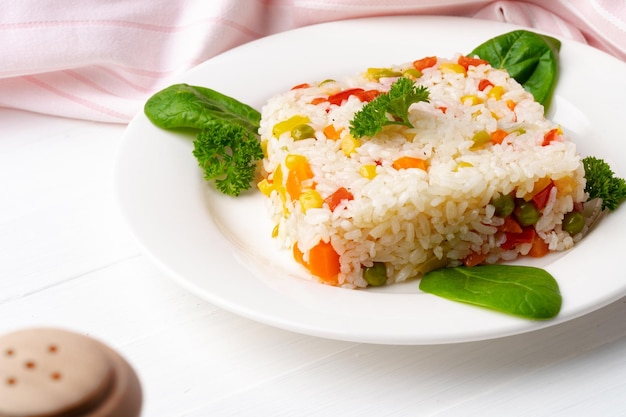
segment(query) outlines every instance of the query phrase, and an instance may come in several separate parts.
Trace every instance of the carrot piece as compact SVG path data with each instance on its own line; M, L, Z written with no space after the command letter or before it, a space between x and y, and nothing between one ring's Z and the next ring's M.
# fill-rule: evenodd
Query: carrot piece
M554 186L554 181L550 180L547 186L533 196L532 200L535 204L538 210L543 210L547 204L551 191Z
M340 136L343 129L341 129L337 130L334 125L330 124L331 125L326 126L323 130L324 135L329 139L336 140L340 139Z
M417 60L413 62L413 67L419 71L421 71L426 68L433 67L437 62L437 57L433 56L428 56L430 57L425 57L421 59Z
M462 66L467 70L470 66L474 66L476 67L482 64L488 64L488 61L477 58L470 57L464 56L460 56L457 62L458 64Z
M310 86L310 84L306 83L301 83L303 84L299 84L292 87L291 90L294 90L304 88L309 88Z
M297 242L295 242L292 248L293 253L293 257L296 262L308 268L307 264L304 260L304 255L302 251L298 248Z
M328 97L328 100L331 104L340 105L351 96L357 94L363 93L365 91L360 88L353 88L344 90L337 93Z
M495 144L501 144L506 137L509 133L507 131L500 129L498 129L491 133L490 138L491 142Z
M363 102L367 102L371 101L381 94L381 92L377 90L368 90L364 91L358 92L354 94L359 100Z
M321 241L309 251L309 257L308 268L311 273L330 285L338 285L338 276L340 272L340 256L334 249L330 242L325 242Z
M475 252L473 252L466 256L463 260L464 265L468 267L472 267L480 264L484 262L487 257L487 254L483 254Z
M353 194L350 191L343 187L340 187L333 193L326 198L323 202L327 203L331 211L334 211L337 206L344 200L353 200L354 198Z
M517 104L515 101L509 99L509 100L506 101L506 105L507 107L510 111L514 111Z
M286 189L288 193L292 200L298 200L302 192L302 181L295 170L289 170L286 182Z
M550 144L553 141L558 140L558 139L562 133L562 131L560 128L556 128L547 132L544 136L543 143L542 141L542 146L546 146Z
M314 105L316 105L324 103L328 101L328 98L326 97L315 97L317 98L312 99L310 103Z
M478 88L480 91L484 91L486 88L490 86L493 87L494 84L487 79L482 79L479 81Z
M424 160L419 158L407 156L402 156L394 161L391 166L396 170L413 168L417 168L427 171L427 162Z
M542 257L549 253L549 246L542 238L537 235L535 235L532 241L531 248L528 254L532 257L536 257L537 258Z
M300 197L302 190L302 183L307 180L312 179L314 175L305 156L294 154L290 154L286 157L285 164L288 169L287 179L285 185L286 189L292 200L296 200Z
M522 233L523 230L521 226L513 217L509 216L505 218L504 219L504 224L498 228L503 232L510 233L518 233L516 234Z

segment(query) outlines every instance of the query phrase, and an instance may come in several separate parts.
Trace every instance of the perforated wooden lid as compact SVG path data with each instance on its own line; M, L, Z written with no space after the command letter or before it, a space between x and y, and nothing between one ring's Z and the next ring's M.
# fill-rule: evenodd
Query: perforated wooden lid
M138 417L141 406L141 390L137 376L125 360L107 346L89 337L59 329L40 328L22 330L0 337L0 417L78 416L105 417Z

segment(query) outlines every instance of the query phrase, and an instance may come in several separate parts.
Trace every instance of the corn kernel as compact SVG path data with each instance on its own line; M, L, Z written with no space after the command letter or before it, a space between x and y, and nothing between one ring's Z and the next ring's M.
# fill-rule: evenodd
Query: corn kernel
M487 93L488 98L492 98L498 100L500 100L502 96L504 93L504 88L501 86L497 85L497 86L492 87Z
M346 156L350 156L352 154L356 152L356 150L360 145L360 141L352 136L351 135L347 135L342 138L340 146L341 150L343 151Z
M359 170L359 174L365 178L370 179L372 179L377 175L376 170L376 165L362 165Z
M478 96L474 95L465 95L460 98L460 100L463 104L472 105L476 105L482 103L482 101Z
M458 172L458 170L462 168L473 167L473 164L469 162L463 161L459 162L458 162L454 169L454 172Z
M455 73L466 74L466 69L461 65L456 63L449 62L440 64L438 68L441 72L446 73Z
M280 225L276 224L273 229L271 233L272 238L276 238L278 236L279 232L279 226Z
M324 202L322 198L319 193L315 190L309 189L311 190L306 190L301 193L299 200L301 206L301 210L305 213L308 209L315 208L321 208Z
M272 194L271 193L274 189L274 188L273 184L268 181L267 178L265 178L258 182L257 186L261 193L268 197Z
M305 163L308 164L308 161L306 157L302 155L294 154L288 154L285 158L285 167L291 170Z

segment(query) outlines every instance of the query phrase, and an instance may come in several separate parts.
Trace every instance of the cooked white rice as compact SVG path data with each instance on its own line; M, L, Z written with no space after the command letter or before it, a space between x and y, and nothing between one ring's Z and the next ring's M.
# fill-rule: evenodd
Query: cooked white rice
M545 133L559 127L545 118L543 107L504 71L482 64L456 73L458 56L451 59L438 58L436 66L424 69L414 83L428 87L431 101L414 104L409 110L413 128L390 126L375 136L356 139L350 135L350 125L355 114L366 104L353 95L340 105L331 104L324 99L338 92L353 88L386 92L397 77L374 79L366 72L338 81L326 81L307 84L271 98L263 108L260 133L266 157L263 162L265 179L258 185L267 196L272 217L276 224L275 236L285 249L292 249L296 242L305 264L309 261L309 250L321 242L330 242L340 261L340 272L335 280L323 279L326 283L352 288L367 287L362 270L376 262L385 263L388 284L418 277L437 267L462 264L470 254L482 254L485 263L511 260L528 253L532 244L524 243L503 249L507 234L500 230L505 220L494 215L493 198L513 192L517 198L530 197L537 184L550 178L555 185L539 220L533 227L537 236L547 242L551 251L561 251L572 247L577 238L560 229L563 216L586 199L583 165L574 144L561 135L547 146L542 146ZM301 191L313 199L313 203L292 197L286 189L290 166L288 154L305 157L313 177L300 183ZM307 117L315 133L313 138L294 140L290 131L273 135L274 126L294 116ZM476 149L472 138L479 131L493 132L499 129L509 132L501 144L489 143ZM331 211L327 203L320 203L342 186L354 196ZM425 160L428 168L395 169L392 164L403 155ZM329 139L323 131L330 124L340 133L340 139ZM390 68L401 73L413 65L408 63Z

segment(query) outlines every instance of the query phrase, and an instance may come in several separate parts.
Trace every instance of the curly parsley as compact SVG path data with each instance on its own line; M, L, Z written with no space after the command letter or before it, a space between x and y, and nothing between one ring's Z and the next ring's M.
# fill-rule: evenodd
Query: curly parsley
M408 110L411 105L418 102L429 102L429 93L426 87L422 86L416 86L414 82L407 78L401 77L391 86L388 92L380 95L375 99L367 104L359 111L355 115L351 123L350 132L354 137L373 136L382 130L385 125L403 125L409 127L413 127L408 118Z
M204 178L208 181L214 180L216 188L227 195L238 196L240 192L249 188L256 172L256 161L263 157L262 149L256 135L241 125L218 121L211 121L197 136L194 142L193 154L196 158L200 167L204 170Z
M608 208L611 211L616 209L626 198L626 181L622 178L616 177L608 163L598 158L589 156L584 158L582 162L585 170L586 185L585 190L591 198L598 198L602 199L602 209Z

